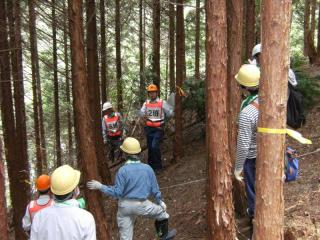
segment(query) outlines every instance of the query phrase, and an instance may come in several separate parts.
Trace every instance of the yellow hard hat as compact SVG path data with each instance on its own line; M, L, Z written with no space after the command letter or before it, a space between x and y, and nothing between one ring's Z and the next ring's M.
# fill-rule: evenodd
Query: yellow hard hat
M247 87L255 87L259 85L260 74L260 70L259 69L256 65L250 64L245 64L240 67L240 68L237 75L236 74L235 78L239 84L244 86Z
M158 87L154 84L150 84L147 88L148 93L149 92L158 91Z
M125 153L132 154L137 154L141 152L141 149L139 141L136 139L131 137L127 137L123 142L121 146L120 145L121 150L125 152Z
M81 173L80 172L80 171L74 169L68 165L64 165L59 167L52 173L51 178L51 192L56 195L64 195L69 193L73 191L77 186L79 182Z

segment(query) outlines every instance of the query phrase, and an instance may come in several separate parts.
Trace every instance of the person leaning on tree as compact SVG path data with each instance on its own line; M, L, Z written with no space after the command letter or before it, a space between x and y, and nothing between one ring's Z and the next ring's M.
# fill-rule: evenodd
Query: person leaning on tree
M36 213L45 208L51 206L54 202L50 195L50 177L47 175L43 174L36 179L36 187L38 194L38 199L30 201L30 202L27 207L26 210L25 214L22 220L22 226L25 232L29 235L30 233L32 222L34 217Z
M160 145L164 132L165 117L171 117L174 113L172 108L167 102L163 100L158 97L158 86L152 84L147 87L148 97L149 98L143 105L140 111L140 116L145 126L144 128L147 140L148 154L148 164L157 172L163 168L161 157Z
M141 151L140 142L134 138L128 137L124 141L120 148L124 153L126 160L125 165L120 168L116 174L115 185L111 186L104 185L95 180L92 180L87 183L87 187L92 190L99 190L105 194L118 199L118 204L117 221L121 240L133 240L133 231L136 217L139 216L155 219L156 232L160 240L167 240L172 239L176 234L176 230L168 231L168 223L169 215L166 211L166 205L162 200L161 193L154 172L150 166L141 162L138 155ZM147 199L152 196L155 200L156 204Z
M115 111L113 108L112 104L110 102L106 102L103 104L102 111L102 117L103 115L102 124L102 131L104 144L108 147L109 151L109 157L112 162L115 160L115 153L116 149L120 146L122 142L123 126L122 117L120 113Z
M244 176L245 187L247 196L247 202L248 206L247 213L252 223L252 219L254 218L255 204L255 182L256 168L257 146L257 141L256 139L259 110L258 95L260 74L260 70L257 66L250 64L246 64L241 66L238 73L235 77L236 81L240 84L242 90L246 92L248 96L242 103L238 121L238 130L236 158L235 169L234 173L237 180L242 182Z
M51 192L53 193L55 204L40 211L35 216L32 225L30 239L33 240L69 240L73 239L82 240L96 240L96 230L95 221L91 213L79 207L78 201L75 199L79 193L78 185L80 180L80 172L67 165L60 166L51 174Z

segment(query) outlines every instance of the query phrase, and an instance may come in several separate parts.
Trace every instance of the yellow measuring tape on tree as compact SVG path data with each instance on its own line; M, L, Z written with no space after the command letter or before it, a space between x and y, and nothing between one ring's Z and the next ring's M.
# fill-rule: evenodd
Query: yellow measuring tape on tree
M291 129L282 129L264 128L258 127L258 131L259 133L276 134L287 134L291 137L303 144L312 144L312 141L308 139L303 137L300 133Z

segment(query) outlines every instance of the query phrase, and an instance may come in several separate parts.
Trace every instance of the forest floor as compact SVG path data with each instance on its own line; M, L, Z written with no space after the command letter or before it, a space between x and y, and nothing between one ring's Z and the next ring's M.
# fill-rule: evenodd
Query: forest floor
M157 176L163 198L168 207L168 211L170 215L170 228L176 228L178 232L175 240L194 239L207 239L206 210L206 157L203 127L198 125L191 128L185 136L186 142L184 149L184 156L176 165L169 165L172 144L167 140L163 142L164 161L167 168ZM300 159L299 178L295 181L289 183L285 183L284 187L285 205L285 240L312 239L320 239L320 154L319 152ZM299 130L305 137L312 139L313 145L302 145L289 138L287 140L287 145L292 146L301 154L313 151L320 147L320 104L311 109L307 116L307 121L305 126ZM141 240L151 240L156 239L153 220L145 219L139 217L136 222L134 239ZM116 201L109 198L107 200L107 211L114 213L109 215L109 219L115 220ZM118 234L116 224L113 220L112 235L114 239L118 239ZM239 239L246 239L243 234L238 233ZM143 154L143 159L146 159L146 150Z

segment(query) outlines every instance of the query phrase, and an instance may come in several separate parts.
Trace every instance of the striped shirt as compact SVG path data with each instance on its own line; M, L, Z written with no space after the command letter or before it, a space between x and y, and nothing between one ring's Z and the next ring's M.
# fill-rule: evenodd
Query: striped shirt
M240 113L239 118L239 124L237 142L237 152L235 168L238 171L242 171L244 163L247 158L251 159L256 158L257 154L257 143L256 138L258 119L259 112L257 108L251 104L247 105ZM254 102L258 103L258 98Z

